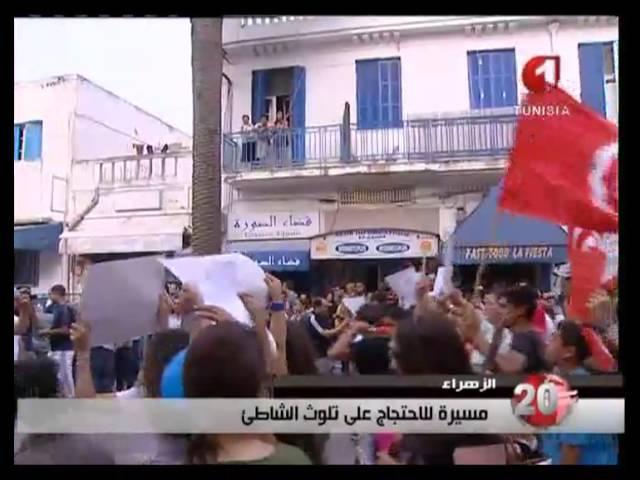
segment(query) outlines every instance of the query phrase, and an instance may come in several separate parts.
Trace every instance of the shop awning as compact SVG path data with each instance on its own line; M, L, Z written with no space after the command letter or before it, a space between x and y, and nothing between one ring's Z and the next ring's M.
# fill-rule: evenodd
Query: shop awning
M63 230L63 223L59 223L40 224L36 224L20 226L14 226L14 250L28 250L37 251L56 250L58 245L58 239Z
M60 254L86 255L91 254L131 253L140 252L166 252L182 250L182 230L177 230L173 232L155 233L148 232L132 234L91 234L87 232L66 232L61 236L59 250Z
M251 258L267 271L308 271L310 267L310 244L309 240L275 240L271 241L246 241L228 242L225 246L224 250L229 253L234 252L241 253Z
M492 188L487 195L474 210L457 227L454 234L455 249L454 263L459 265L485 263L563 263L567 261L567 234L562 227L530 217L508 213L498 208L499 186Z

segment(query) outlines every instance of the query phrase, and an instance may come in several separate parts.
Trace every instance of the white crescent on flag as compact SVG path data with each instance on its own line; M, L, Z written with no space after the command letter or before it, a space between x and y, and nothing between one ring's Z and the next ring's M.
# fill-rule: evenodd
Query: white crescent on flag
M571 248L585 251L589 249L594 249L602 251L606 256L606 260L605 269L601 281L603 285L614 280L618 274L618 234L610 233L601 233L576 227L569 229L569 244Z
M615 198L617 198L618 181L616 177L612 183L607 181L610 172L618 158L618 142L614 142L598 149L594 154L592 162L592 168L588 179L591 191L591 197L594 204L603 211L617 215L617 208L611 205L609 201L612 193L615 193ZM609 192L613 188L617 192Z

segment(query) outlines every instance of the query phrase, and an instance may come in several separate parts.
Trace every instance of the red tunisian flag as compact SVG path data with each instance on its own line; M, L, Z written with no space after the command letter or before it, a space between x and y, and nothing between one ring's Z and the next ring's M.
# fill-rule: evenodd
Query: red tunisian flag
M518 122L514 147L511 153L500 200L500 208L517 213L537 217L560 224L577 226L599 232L618 232L618 131L617 127L557 87L543 93L529 93L522 107Z
M598 290L603 288L608 291L614 290L617 284L618 268L618 236L613 234L604 234L579 228L570 228L568 237L569 247L569 258L572 274L572 282L569 309L570 315L582 321L588 321L590 317L590 311L588 303L592 295Z
M569 261L571 265L571 288L568 308L570 317L585 322L590 322L591 314L588 304L591 297L596 291L602 287L607 262L606 253L599 247L599 240L595 232L577 228L570 228L568 237L569 245Z

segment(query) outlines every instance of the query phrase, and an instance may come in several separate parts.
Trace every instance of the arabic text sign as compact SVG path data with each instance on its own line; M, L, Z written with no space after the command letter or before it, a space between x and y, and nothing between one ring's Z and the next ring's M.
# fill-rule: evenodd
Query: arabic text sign
M485 261L491 263L562 263L566 262L567 256L566 246L481 246L477 247L456 247L455 264L475 264Z
M241 252L253 260L266 271L306 271L310 269L309 251L247 251L249 252Z
M432 234L411 231L395 230L373 229L369 230L361 230L340 232L312 239L311 244L311 259L325 259L342 258L347 259L370 258L406 258L435 257L438 252L438 237Z
M319 212L276 212L272 213L229 214L227 234L229 240L273 239L294 238L308 238L320 233L319 224Z

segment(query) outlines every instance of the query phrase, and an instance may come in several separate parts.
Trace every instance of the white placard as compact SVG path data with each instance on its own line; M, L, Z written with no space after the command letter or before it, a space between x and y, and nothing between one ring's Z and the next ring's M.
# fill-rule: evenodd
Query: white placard
M228 240L284 239L301 238L309 238L320 233L319 221L320 219L319 212L274 212L272 213L263 213L229 214L228 218L227 233Z
M267 303L267 288L264 281L265 273L254 261L241 254L228 254L199 257L185 257L160 260L162 264L184 283L195 285L200 290L205 304L219 307L224 309L240 322L249 325L254 324L249 314L238 295L244 293L253 295L257 298L263 299L265 308Z
M439 244L438 237L432 234L412 231L373 229L369 230L346 231L314 238L311 241L311 259L330 259L339 258L348 259L371 258L412 258L433 257L437 256Z
M18 408L17 433L150 433L161 434L184 433L202 434L209 433L289 433L308 434L331 433L389 433L508 434L565 433L620 434L625 432L625 399L580 399L560 425L545 429L533 428L515 416L511 399L484 399L480 398L454 399L279 399L105 399L98 401L94 399L19 399Z
M417 304L417 284L422 274L418 272L412 267L407 268L384 278L386 282L398 296L400 304L403 308L409 308Z
M363 296L356 297L346 297L341 301L344 305L353 315L357 314L359 309L366 303L366 298Z

